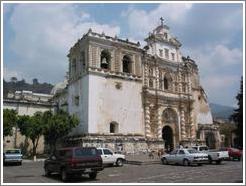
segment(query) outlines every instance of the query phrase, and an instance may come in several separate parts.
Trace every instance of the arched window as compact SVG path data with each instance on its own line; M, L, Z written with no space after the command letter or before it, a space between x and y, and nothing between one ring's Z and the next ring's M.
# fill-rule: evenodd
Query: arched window
M164 77L163 81L164 83L164 90L172 90L172 79L170 75L171 74L166 74Z
M153 80L151 79L149 79L149 87L152 88L154 87Z
M130 73L131 73L132 70L131 67L132 62L130 57L126 55L123 57L122 63L123 71L123 72Z
M110 125L109 129L110 127L109 131L110 129L110 133L118 133L118 123L116 122L111 122Z
M168 88L168 83L169 83L167 78L165 76L164 78L164 89L167 90Z
M153 68L151 67L149 67L149 76L153 76Z
M108 50L104 50L101 52L101 56L100 67L104 69L109 69L110 65L111 56L109 51Z

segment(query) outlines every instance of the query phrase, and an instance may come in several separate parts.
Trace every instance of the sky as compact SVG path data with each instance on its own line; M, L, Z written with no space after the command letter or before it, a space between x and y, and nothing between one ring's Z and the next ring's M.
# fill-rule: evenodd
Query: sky
M139 41L141 46L145 46L144 38L160 23L159 17L164 17L164 23L170 27L171 34L176 37L182 44L181 51L184 56L189 56L196 61L200 74L200 81L208 96L209 102L230 106L236 106L237 102L235 98L240 88L240 80L243 73L243 5L239 3L190 3L185 3L115 3L77 4L67 3L3 3L3 73L4 79L8 81L12 76L17 77L19 81L24 78L28 82L32 82L32 79L36 78L41 82L46 82L54 84L63 81L65 75L68 70L68 60L67 55L71 46L87 32L89 28L96 32L103 33L112 36L117 36L124 39L128 38L131 41Z

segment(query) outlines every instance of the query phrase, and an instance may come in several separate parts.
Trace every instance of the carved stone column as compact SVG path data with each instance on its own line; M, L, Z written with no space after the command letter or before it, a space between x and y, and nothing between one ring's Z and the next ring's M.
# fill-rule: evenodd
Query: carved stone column
M192 92L191 79L190 74L188 74L188 93L191 94Z
M144 68L144 86L148 86L148 67L145 63Z
M184 106L182 106L181 109L181 117L180 121L181 127L181 138L184 139L186 138L186 132L185 121L185 117Z
M151 136L151 132L150 129L151 131L150 126L150 110L148 105L145 105L145 134L147 138L150 138Z
M157 137L158 135L158 139L162 139L162 112L160 107L158 110L158 126L157 130L158 134Z
M182 92L182 81L181 72L179 72L178 75L178 92Z
M155 75L156 79L156 88L159 89L159 71L157 66L155 72L156 77Z
M190 114L190 122L191 132L190 130L191 134L191 138L194 139L196 138L196 131L195 126L193 122L192 111Z

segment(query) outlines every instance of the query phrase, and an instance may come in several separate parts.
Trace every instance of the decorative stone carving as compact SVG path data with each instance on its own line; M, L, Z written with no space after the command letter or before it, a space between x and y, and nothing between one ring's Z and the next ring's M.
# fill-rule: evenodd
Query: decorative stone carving
M162 125L163 127L162 122L162 111L160 107L158 110L158 130L157 128L158 134L158 139L162 139Z
M145 134L147 138L150 138L151 136L150 119L150 111L149 106L145 106Z
M181 117L180 121L181 125L181 138L184 140L186 138L186 134L185 119L185 115L184 108L182 105L181 110Z

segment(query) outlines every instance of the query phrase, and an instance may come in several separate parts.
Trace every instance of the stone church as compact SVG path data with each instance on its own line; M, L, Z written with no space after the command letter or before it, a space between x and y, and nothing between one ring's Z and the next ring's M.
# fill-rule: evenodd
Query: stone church
M141 49L140 44L118 38L109 36L104 33L97 33L90 30L71 47L68 55L69 63L69 70L67 80L55 86L52 92L58 109L63 109L67 111L71 114L76 114L80 121L79 126L73 130L66 141L67 145L76 145L87 146L92 145L98 147L107 147L117 150L133 153L150 149L170 149L174 148L178 145L188 146L196 144L206 144L211 147L217 147L220 143L220 135L217 126L213 124L213 121L206 94L199 81L199 73L197 63L189 57L183 57L180 50L182 45L180 41L172 35L168 26L164 24L162 17L160 25L147 35L145 40L147 45Z

